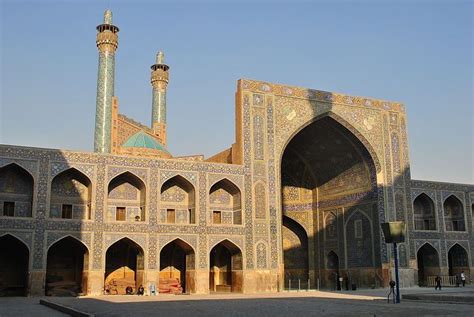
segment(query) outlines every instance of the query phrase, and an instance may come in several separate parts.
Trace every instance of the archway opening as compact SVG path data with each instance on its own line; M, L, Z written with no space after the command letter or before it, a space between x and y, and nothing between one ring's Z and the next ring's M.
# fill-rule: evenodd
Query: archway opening
M339 274L359 287L372 287L387 284L388 269L382 269L381 247L378 207L379 203L376 176L376 164L367 147L362 141L363 137L355 134L342 124L343 120L332 114L323 117L309 124L293 136L284 150L281 161L282 235L284 250L283 258L285 271L284 280L285 287L290 287L288 279L299 279L298 285L305 285L309 279L311 288L316 288L316 281L329 281L329 288L334 288L334 272L326 269L325 257L331 250L340 256ZM288 222L285 217L291 218L307 232L307 257L292 256L292 252L301 252L304 239L291 228L287 227ZM345 222L357 209L367 216L367 220L359 219L347 226ZM355 226L357 233L357 241L345 238ZM369 261L357 259L361 249L368 257ZM360 228L367 228L370 232L360 232ZM297 247L290 246L293 240ZM351 247L356 241L359 246ZM301 261L295 264L293 258ZM295 288L294 280L291 288Z
M117 176L111 180L108 186L107 207L107 221L117 221L134 222L145 221L146 213L146 192L145 185L141 179L128 171Z
M107 249L106 256L106 265L104 286L106 294L117 295L125 295L127 287L131 287L133 293L136 293L137 289L140 285L144 286L144 253L142 248L138 244L127 238L123 238L112 245Z
M195 212L196 208L195 201L195 191L194 186L182 176L178 175L164 182L161 188L161 204L162 222L171 223L188 224L195 224L196 220Z
M11 217L32 217L32 211L33 189L34 185L33 176L24 169L16 164L13 163L0 168L0 216Z
M235 224L239 225L242 224L242 215L241 194L239 188L229 180L223 179L212 186L209 193L211 216L212 224Z
M434 204L431 198L426 195L423 193L416 197L413 203L414 211L415 230L436 230L436 224L435 211Z
M458 244L456 244L450 248L448 254L448 259L449 275L452 276L461 275L459 274L464 273L467 281L469 281L470 274L470 270L468 256L467 251L463 247Z
M328 271L326 275L324 276L328 277L332 277L332 279L328 281L326 281L327 285L325 286L328 288L332 287L339 290L341 289L341 285L339 281L339 258L337 254L333 251L330 251L327 256L326 267Z
M89 257L87 248L78 240L71 237L66 237L56 242L48 249L47 258L47 264L45 288L45 294L48 296L75 296L87 294L88 274L88 261Z
M91 205L92 185L88 177L74 168L72 168L62 172L54 177L51 184L51 192L50 217L54 218L73 219L91 219Z
M5 296L26 296L28 287L29 250L26 245L18 239L8 234L0 237L0 297Z
M191 246L179 239L169 242L161 251L160 256L159 291L161 293L170 293L174 294L187 293L195 293L195 253Z
M435 276L440 274L439 260L439 256L437 250L429 244L427 243L420 248L417 253L418 275L418 282L419 286L427 286L428 281L428 277Z
M463 204L458 198L451 194L445 201L443 205L445 222L447 231L465 231L464 210Z
M291 288L295 289L303 283L303 286L306 285L309 277L308 244L308 238L306 232L302 226L292 219L284 215L283 220L283 228L282 232L283 238L284 275L284 284L287 289Z
M210 270L209 287L211 292L241 292L243 284L242 259L242 254L240 249L234 244L227 240L224 240L212 248L210 255Z

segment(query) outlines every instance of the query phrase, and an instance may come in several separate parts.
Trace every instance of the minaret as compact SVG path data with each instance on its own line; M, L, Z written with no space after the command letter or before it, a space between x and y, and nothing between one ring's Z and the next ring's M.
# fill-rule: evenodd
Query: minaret
M99 52L99 61L97 86L96 109L94 145L94 151L101 153L111 153L111 147L112 113L112 98L114 94L115 62L115 52L118 46L118 36L119 28L112 24L112 12L107 9L104 14L104 22L96 27L98 32L96 42Z
M155 135L160 139L162 145L166 146L166 92L168 83L169 73L168 75L169 66L164 63L164 54L160 50L156 57L156 64L151 66L152 71L151 74L151 83L153 88L152 107L152 121L151 125Z

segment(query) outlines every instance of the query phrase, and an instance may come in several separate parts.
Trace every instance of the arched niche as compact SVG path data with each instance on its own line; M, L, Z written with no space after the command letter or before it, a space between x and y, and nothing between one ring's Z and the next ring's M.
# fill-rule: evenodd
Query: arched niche
M188 244L180 239L175 239L162 248L160 254L159 293L166 293L178 294L183 293L194 293L196 285L195 281L196 277L195 272L195 253L193 248Z
M107 205L107 221L114 221L137 222L145 221L146 215L146 190L144 182L137 176L129 172L125 172L117 176L111 180L108 186Z
M144 286L144 252L141 246L130 239L126 238L123 238L116 242L109 247L106 252L106 259L104 283L104 287L106 294L115 295L122 295L126 294L126 288L130 286L135 294L140 285Z
M209 200L212 224L242 224L242 210L241 193L238 187L229 180L227 179L223 179L211 186L209 193Z
M431 198L424 193L422 193L416 197L413 203L414 213L415 230L436 230L436 222L435 209L434 204Z
M72 237L68 236L56 242L49 247L47 254L47 263L45 285L45 295L50 296L75 296L87 294L88 280L89 253L87 247L78 240Z
M419 286L427 286L428 277L433 276L440 275L439 256L438 252L430 243L425 243L417 252L418 277Z
M239 247L238 247L233 243L228 240L224 240L213 247L210 252L210 271L209 284L210 292L242 292L243 286L243 264L242 253Z
M292 284L294 289L299 281L306 284L309 277L308 237L306 231L301 225L292 219L286 216L283 216L282 236L284 268L284 282L285 288L290 288Z
M451 195L445 200L443 204L445 225L446 227L446 231L466 231L465 225L464 214L464 207L461 201L455 196Z
M62 172L54 177L51 183L50 216L52 218L75 219L79 219L84 220L91 219L92 184L89 178L75 168L71 168Z
M468 253L465 248L464 248L456 242L449 250L448 253L448 260L449 276L455 276L461 274L463 271L466 276L466 280L469 280L470 274L469 260Z
M0 297L7 296L26 296L28 288L29 258L29 249L22 241L11 235L7 234L0 237Z
M180 175L176 175L165 182L161 188L161 204L162 212L166 213L165 222L168 223L176 223L183 224L187 223L192 224L196 224L196 203L195 188L190 182Z
M34 186L34 180L31 174L23 168L13 162L12 164L7 165L0 168L0 216L9 217L31 217L32 215L33 196Z

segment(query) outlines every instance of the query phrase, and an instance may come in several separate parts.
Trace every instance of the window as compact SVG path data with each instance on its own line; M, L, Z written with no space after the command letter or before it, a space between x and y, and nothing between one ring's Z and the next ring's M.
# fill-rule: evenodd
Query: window
M3 214L4 216L8 216L13 217L14 215L15 203L13 202L9 202L5 201L3 205Z
M362 220L356 220L354 221L355 231L355 238L362 238Z
M125 221L126 215L126 208L124 207L116 207L116 221Z
M221 224L222 221L221 216L221 212L219 211L213 211L213 223L216 224Z
M175 217L176 217L175 213L175 209L167 209L167 223L175 223Z
M63 204L62 207L62 218L65 219L72 219L72 205L70 204Z
M189 222L190 224L194 224L195 222L195 217L194 213L192 209L188 209L189 217Z

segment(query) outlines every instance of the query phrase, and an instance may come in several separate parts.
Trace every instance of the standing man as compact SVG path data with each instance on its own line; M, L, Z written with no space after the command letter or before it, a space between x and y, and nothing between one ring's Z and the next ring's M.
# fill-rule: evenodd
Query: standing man
M441 289L441 279L439 275L437 275L435 279L435 290L439 289L440 291Z
M465 287L466 277L464 271L462 271L460 275L461 275L461 278L462 286Z

